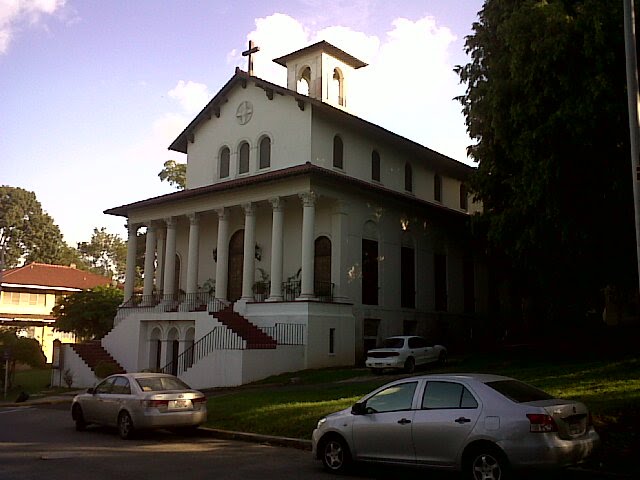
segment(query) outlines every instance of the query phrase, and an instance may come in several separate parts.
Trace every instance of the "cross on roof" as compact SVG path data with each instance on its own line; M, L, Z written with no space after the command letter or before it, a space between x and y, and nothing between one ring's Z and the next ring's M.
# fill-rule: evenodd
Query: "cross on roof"
M249 46L248 50L242 52L242 56L248 56L248 74L253 77L253 59L252 54L253 54L259 51L259 47L254 45L254 43L251 39L249 42Z

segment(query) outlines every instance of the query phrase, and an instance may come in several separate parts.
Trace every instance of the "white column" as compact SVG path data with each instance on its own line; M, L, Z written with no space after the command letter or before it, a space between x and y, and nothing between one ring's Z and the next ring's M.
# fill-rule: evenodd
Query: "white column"
M132 298L135 284L136 260L136 252L137 232L139 225L137 224L128 223L127 226L128 231L127 252L126 273L125 277L124 300L126 302Z
M199 264L199 218L197 214L193 213L188 216L190 223L188 253L187 285L187 294L197 293L198 266Z
M175 266L176 244L176 221L175 217L170 217L165 220L167 228L165 262L163 300L170 303L176 300L174 293L175 293Z
M271 268L271 284L269 301L283 301L282 289L283 263L283 239L284 217L284 202L280 197L269 200L272 206L272 217Z
M249 301L253 301L253 288L255 273L255 228L256 224L255 207L251 202L243 205L245 216L244 243L244 247L242 296L242 300Z
M346 296L347 264L347 225L348 215L345 202L338 200L335 207L332 217L332 232L331 273L331 281L334 285L333 295L335 299L342 300L346 300Z
M156 289L156 293L160 295L163 291L164 279L164 266L165 244L166 229L156 226L156 237L157 241L156 250L156 260L157 260L155 276L156 276L155 283Z
M215 299L227 300L228 274L228 267L229 245L228 241L229 223L229 217L226 208L221 208L216 211L218 218L217 256L216 265L216 276Z
M150 223L147 226L145 250L144 275L143 298L143 304L152 304L153 302L151 297L153 292L153 286L155 271L154 272L155 260L156 234L155 226Z
M309 192L300 194L303 204L302 246L301 287L301 291L299 299L305 299L314 298L314 235L315 213L315 206L316 196L314 192Z

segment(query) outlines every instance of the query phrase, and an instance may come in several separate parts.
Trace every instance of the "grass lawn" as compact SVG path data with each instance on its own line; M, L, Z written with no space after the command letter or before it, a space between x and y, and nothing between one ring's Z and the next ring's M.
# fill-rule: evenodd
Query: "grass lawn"
M511 376L532 384L556 396L584 401L589 407L594 417L594 422L603 442L603 449L591 460L593 465L616 471L638 471L633 455L640 451L640 355L624 356L603 360L586 354L554 357L547 352L513 353L490 355L474 355L454 360L445 368L426 368L422 373L451 372L485 372ZM214 428L309 439L318 419L328 413L348 407L369 391L393 379L394 375L372 376L366 369L327 369L301 372L273 377L251 387L218 392L208 400L209 418L207 425Z
M23 391L31 395L36 394L46 389L50 383L51 371L52 370L48 367L40 369L29 369L16 371L12 389L8 389L6 401L13 402L19 394ZM0 393L0 401L4 401L4 389Z

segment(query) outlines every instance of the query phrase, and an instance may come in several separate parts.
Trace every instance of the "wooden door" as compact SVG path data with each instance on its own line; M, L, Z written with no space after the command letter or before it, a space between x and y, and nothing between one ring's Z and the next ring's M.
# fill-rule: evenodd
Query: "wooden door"
M244 257L244 230L239 230L231 237L229 245L228 278L228 297L229 301L234 302L239 299L242 295L243 269Z
M332 293L331 284L331 242L329 238L325 236L321 236L316 239L315 243L314 266L314 292L317 297L331 297Z

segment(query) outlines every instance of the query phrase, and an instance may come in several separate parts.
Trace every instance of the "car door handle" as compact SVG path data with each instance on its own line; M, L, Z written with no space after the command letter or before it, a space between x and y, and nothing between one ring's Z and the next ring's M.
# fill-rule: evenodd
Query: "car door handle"
M455 420L456 423L462 424L471 422L471 419L463 417L460 417Z
M411 420L404 418L400 420L396 423L403 425L411 423Z

